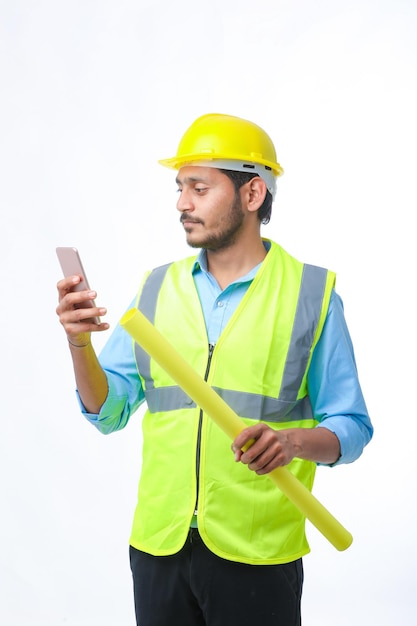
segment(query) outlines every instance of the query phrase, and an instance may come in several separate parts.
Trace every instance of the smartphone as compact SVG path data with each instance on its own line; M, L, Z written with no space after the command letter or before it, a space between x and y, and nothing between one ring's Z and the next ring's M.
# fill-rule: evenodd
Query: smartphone
M74 247L57 247L56 252L65 278L67 276L77 275L81 276L82 280L78 284L74 286L73 291L81 291L90 289L89 285L78 250ZM88 300L77 305L77 308L88 308L97 306L93 300ZM100 324L100 318L96 317L91 318L96 324Z

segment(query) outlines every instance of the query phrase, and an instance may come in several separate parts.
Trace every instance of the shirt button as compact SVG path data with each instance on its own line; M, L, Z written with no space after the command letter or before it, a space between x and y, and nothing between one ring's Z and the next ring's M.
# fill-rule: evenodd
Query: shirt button
M218 307L222 307L224 306L224 302L222 301L218 301L217 305Z

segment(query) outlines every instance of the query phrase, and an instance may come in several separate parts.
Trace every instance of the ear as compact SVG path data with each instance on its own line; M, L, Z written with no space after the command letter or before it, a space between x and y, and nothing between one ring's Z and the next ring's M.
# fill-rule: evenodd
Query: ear
M245 194L244 198L246 201L247 210L251 212L257 211L262 205L265 199L267 191L266 183L262 178L257 176L253 178L244 186Z

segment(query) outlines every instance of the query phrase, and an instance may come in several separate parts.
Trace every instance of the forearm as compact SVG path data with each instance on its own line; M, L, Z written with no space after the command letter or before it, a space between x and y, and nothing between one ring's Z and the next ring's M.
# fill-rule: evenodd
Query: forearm
M108 394L108 385L106 375L99 362L91 342L79 347L69 343L70 350L72 358L75 377L78 392L81 400L85 408L89 413L98 414Z
M285 431L288 435L289 441L293 449L294 456L302 459L311 461L322 464L330 465L334 463L339 459L341 452L339 439L334 433L325 427L309 429L298 428L292 429Z

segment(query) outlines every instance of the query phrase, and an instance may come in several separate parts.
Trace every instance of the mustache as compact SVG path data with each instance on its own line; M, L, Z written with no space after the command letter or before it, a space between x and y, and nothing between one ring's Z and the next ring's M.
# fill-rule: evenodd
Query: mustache
M203 221L199 219L190 217L190 216L185 213L183 213L180 217L180 221L182 225L185 221L192 223L198 223L203 224Z

